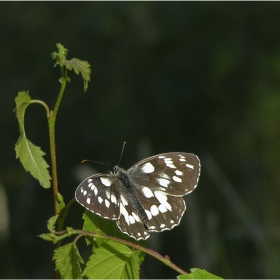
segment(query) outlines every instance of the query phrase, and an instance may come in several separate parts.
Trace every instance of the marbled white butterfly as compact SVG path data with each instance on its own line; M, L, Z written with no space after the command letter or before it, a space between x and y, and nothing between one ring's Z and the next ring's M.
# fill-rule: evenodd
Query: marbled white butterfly
M117 166L114 167L114 172L109 174L97 174L87 178L78 186L75 195L77 201L88 210L106 219L115 220L121 231L137 240L146 239L150 236L149 232L155 231L160 232L164 230L169 230L179 224L186 207L182 196L188 194L194 190L197 186L200 174L200 162L197 156L189 153L172 152L157 155L147 158L135 164L126 171Z

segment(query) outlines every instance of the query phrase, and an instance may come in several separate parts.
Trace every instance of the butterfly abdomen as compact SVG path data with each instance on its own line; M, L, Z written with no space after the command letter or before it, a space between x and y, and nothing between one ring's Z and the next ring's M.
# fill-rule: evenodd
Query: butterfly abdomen
M126 171L121 168L117 166L115 166L114 171L115 169L115 174L120 181L121 183L120 188L121 186L121 193L124 199L125 200L129 202L132 210L139 217L141 221L144 225L148 226L148 221L149 221L146 213L142 205L137 198L135 193L136 189L136 188L132 182L130 181ZM121 198L121 203L123 203L125 207L126 202L122 201L122 199Z

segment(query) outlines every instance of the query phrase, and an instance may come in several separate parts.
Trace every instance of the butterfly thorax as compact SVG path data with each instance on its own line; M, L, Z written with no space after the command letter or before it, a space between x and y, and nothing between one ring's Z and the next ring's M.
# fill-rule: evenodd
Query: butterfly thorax
M121 184L120 183L121 192L125 199L130 202L131 206L133 210L140 218L145 227L148 227L148 218L146 213L142 205L137 198L136 190L137 192L137 190L134 183L129 179L127 172L123 169L115 165L114 170L114 175L120 180Z
M114 175L121 181L123 186L127 188L131 188L131 185L127 174L125 170L117 166L115 166L114 169Z

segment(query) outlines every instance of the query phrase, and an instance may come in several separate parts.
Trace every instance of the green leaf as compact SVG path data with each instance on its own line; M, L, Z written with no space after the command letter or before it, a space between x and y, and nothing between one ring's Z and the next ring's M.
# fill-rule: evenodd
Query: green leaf
M47 224L47 228L48 228L50 232L54 232L55 230L55 226L56 222L59 217L59 215L56 215L52 217L48 220Z
M57 242L57 236L53 233L49 233L45 234L41 234L37 236L41 238L42 238L42 239L47 241L51 241L55 243Z
M25 170L30 172L32 176L33 176L39 181L41 186L48 188L50 187L50 182L51 178L47 169L49 166L46 162L43 157L46 154L39 148L41 147L36 146L30 141L26 137L24 125L24 117L25 111L27 107L32 101L28 93L26 92L19 92L17 97L15 98L16 106L16 112L19 124L20 136L15 146L16 158L19 158Z
M31 142L23 135L21 135L15 147L16 154L16 158L19 158L25 170L30 172L32 176L36 178L39 182L42 187L46 188L50 188L50 182L51 178L47 169L49 166L46 162L42 156L46 154L39 148L41 147L36 146Z
M83 230L94 232L104 233L104 234L120 238L140 245L144 247L146 247L147 242L145 240L137 241L136 240L121 232L117 226L115 221L102 218L99 216L87 210L84 213L83 217L84 221ZM98 246L99 245L103 242L107 240L104 239L96 238L94 244ZM86 240L87 244L93 243L93 238L91 237L87 237Z
M68 61L64 61L66 62L65 65L69 70L71 70L73 69L77 75L80 73L82 74L84 85L84 91L86 91L88 87L88 83L90 80L90 76L91 72L90 65L87 61L82 61L78 59L74 58Z
M62 279L75 279L79 278L80 279L82 278L81 274L81 270L80 263L84 263L84 262L81 256L75 243L70 243L58 248L54 253L55 268L60 274Z
M90 258L83 273L83 276L87 276L88 278L101 279L139 279L139 273L141 261L139 258L140 251L135 251L124 245L110 240L107 242L102 243L100 247L96 249L94 254Z
M59 210L60 214L65 208L65 205L63 196L59 193L57 195L57 200L59 203Z
M70 236L72 234L66 233L65 233L62 235L57 235L54 233L49 233L45 234L41 234L37 236L41 238L44 240L53 242L54 244L61 240L62 240Z
M80 73L82 74L84 85L84 91L86 91L88 87L88 83L90 80L90 76L91 72L90 65L87 61L83 61L76 58L74 58L70 60L66 60L66 58L68 51L64 46L59 43L57 44L58 52L53 52L52 54L52 58L56 60L55 66L58 65L61 67L65 66L67 69L72 70L72 68L77 75ZM70 78L67 78L67 81L70 82ZM61 82L64 77L60 79L60 83Z
M19 128L21 133L25 133L24 130L24 116L26 107L31 103L31 99L28 93L24 91L20 92L19 92L17 97L15 99L16 107L15 109L17 116L19 124Z
M217 276L206 271L207 270L196 268L190 269L191 271L191 273L190 274L186 274L178 276L177 279L224 279L222 278Z
M52 58L56 60L56 62L54 66L56 66L58 64L61 66L65 65L66 58L68 51L62 44L59 43L56 45L58 49L58 52L53 52L51 56Z

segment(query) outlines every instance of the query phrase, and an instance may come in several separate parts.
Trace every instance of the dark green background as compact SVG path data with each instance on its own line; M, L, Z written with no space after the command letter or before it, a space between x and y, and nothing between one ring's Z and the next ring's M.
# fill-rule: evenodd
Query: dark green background
M1 56L0 95L0 197L1 201L0 226L0 278L52 278L52 260L53 245L36 237L46 231L46 221L53 213L52 191L43 189L15 158L14 145L18 138L18 126L14 111L14 99L19 91L28 90L32 98L45 100L52 109L59 90L59 67L53 68L52 54L59 42L69 49L69 58L75 57L89 62L93 70L88 91L84 94L82 79L72 73L58 114L57 127L57 152L59 189L67 202L71 199L79 182L95 169L100 172L107 172L111 167L93 164L79 164L85 158L117 165L123 141L127 142L121 164L125 169L144 157L164 152L179 151L196 153L201 159L202 171L199 185L195 192L185 197L187 210L179 226L170 231L152 234L148 246L165 255L184 270L199 267L226 278L278 278L280 274L280 223L280 171L280 2L173 2L75 2L40 2L36 3L2 2L0 6L0 52ZM50 162L47 124L44 108L37 104L28 107L26 114L27 137L46 152L46 160ZM156 260L147 257L142 267L142 278L173 278L178 274ZM76 202L68 214L66 225L81 229L83 209Z

